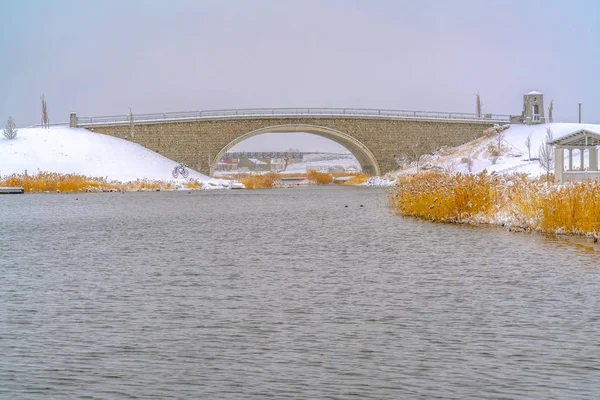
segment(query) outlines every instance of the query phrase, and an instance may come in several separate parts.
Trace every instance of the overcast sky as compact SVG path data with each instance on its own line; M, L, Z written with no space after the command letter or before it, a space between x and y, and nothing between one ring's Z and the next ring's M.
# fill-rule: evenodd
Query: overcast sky
M583 121L600 123L600 1L464 0L408 0L285 0L114 0L92 1L68 0L0 0L0 120L2 127L10 114L20 127L40 122L40 94L47 98L51 122L66 122L71 110L82 116L125 114L130 106L135 113L257 107L355 107L464 112L475 111L475 93L481 93L484 112L521 114L523 94L533 89L543 92L546 105L554 98L556 121L577 121L578 103L583 103Z

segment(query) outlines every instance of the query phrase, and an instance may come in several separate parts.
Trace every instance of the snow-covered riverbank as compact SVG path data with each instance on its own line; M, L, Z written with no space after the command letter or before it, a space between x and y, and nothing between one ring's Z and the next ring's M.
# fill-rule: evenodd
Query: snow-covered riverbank
M204 188L228 187L228 181L214 179L190 169L189 177L176 179L171 175L176 162L132 142L83 129L73 129L66 127L51 127L50 129L34 128L20 128L15 139L10 140L0 135L0 176L26 173L33 175L40 171L104 178L110 181L126 182L140 180L160 181L183 185L190 179L202 183Z
M443 148L432 154L421 156L419 169L434 169L455 172L478 174L485 170L490 173L504 174L511 173L525 173L533 177L537 177L546 173L538 161L538 155L540 147L546 141L547 129L551 131L555 139L573 132L583 129L600 134L600 125L596 124L561 123L550 123L535 125L512 124L503 133L501 138L502 152L493 163L494 157L489 153L490 146L497 148L498 136L491 131L485 136L454 148ZM391 179L395 179L398 175L414 173L418 170L414 162L409 167L386 175ZM526 144L526 140L530 136L531 142L530 148Z
M135 143L83 129L73 129L66 127L53 127L49 129L35 128L20 128L15 139L10 140L0 135L0 176L26 173L33 175L40 171L64 174L76 174L123 182L146 180L172 182L177 186L185 186L187 179L173 179L171 174L176 162ZM419 169L433 169L476 174L486 170L491 173L506 174L515 172L526 173L535 178L546 173L537 160L539 148L546 140L547 129L551 130L555 138L583 129L600 134L600 124L553 123L536 125L512 125L502 134L502 153L493 163L489 153L489 147L497 143L497 137L492 133L455 148L443 148L433 154L423 155L420 160ZM387 174L384 178L374 177L367 181L366 186L393 186L398 176L416 172L417 168L414 162L410 167ZM209 177L190 169L189 179L202 183L204 188L229 188L229 181ZM529 135L532 140L529 150L525 142ZM330 160L311 160L315 163L325 163ZM304 172L309 164L298 165ZM354 158L349 155L344 161L353 162ZM464 161L471 159L470 164Z

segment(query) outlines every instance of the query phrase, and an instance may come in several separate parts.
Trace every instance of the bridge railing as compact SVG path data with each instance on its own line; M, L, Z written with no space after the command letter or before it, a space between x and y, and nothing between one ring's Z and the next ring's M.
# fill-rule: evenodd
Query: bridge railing
M510 122L510 115L502 114L484 114L480 116L474 113L420 111L375 109L351 108L251 108L247 109L232 109L180 112L133 114L133 122L169 121L245 117L270 116L356 116L391 118L403 118L453 120L465 120L499 122ZM86 126L90 125L130 123L130 115L116 115L112 116L86 117L78 117L78 126Z

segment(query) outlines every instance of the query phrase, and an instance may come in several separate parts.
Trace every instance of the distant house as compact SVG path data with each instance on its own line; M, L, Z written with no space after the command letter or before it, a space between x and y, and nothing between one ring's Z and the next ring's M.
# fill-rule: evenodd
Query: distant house
M272 158L270 161L270 170L274 172L278 172L286 170L287 162L284 158Z
M263 160L258 159L254 158L243 158L239 160L238 168L246 168L250 171L269 171L270 167L269 163Z
M233 171L238 169L239 159L227 158L223 158L218 162L217 166L217 170L220 171Z
M324 172L324 173L329 172L329 166L325 165L311 165L306 167L307 172L311 171Z

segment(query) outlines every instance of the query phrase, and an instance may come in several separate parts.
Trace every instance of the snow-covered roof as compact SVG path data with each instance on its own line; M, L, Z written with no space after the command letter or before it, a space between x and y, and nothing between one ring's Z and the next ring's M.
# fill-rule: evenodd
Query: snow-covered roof
M550 144L554 145L573 146L596 146L600 145L600 130L598 132L587 129L579 129L563 135L562 135L551 142Z
M529 95L542 95L542 93L537 91L531 91L525 94Z

